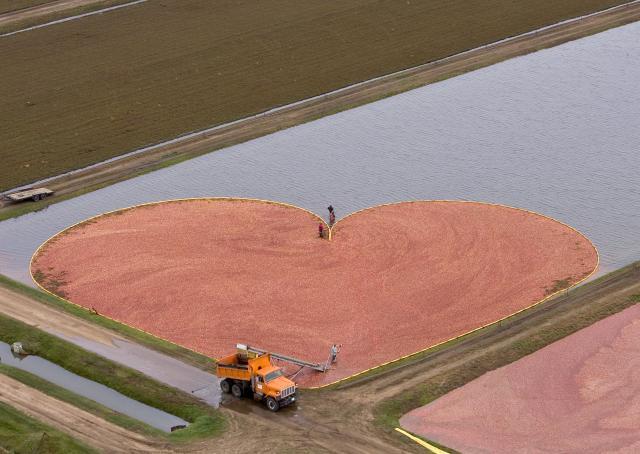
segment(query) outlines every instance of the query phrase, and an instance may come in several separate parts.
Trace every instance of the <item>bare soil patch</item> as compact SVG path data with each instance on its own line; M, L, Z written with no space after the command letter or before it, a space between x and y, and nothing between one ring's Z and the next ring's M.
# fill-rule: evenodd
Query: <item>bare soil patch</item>
M95 218L61 233L43 246L32 262L32 272L38 283L82 306L200 352L219 358L242 342L315 361L325 361L331 343L344 344L337 366L325 375L309 374L300 378L306 386L326 384L436 344L502 318L537 303L560 285L572 285L590 274L597 266L597 253L589 241L575 230L551 219L522 210L486 204L458 202L411 202L377 207L349 216L335 224L332 241L317 238L318 217L304 210L259 201L212 199L170 202L138 207Z

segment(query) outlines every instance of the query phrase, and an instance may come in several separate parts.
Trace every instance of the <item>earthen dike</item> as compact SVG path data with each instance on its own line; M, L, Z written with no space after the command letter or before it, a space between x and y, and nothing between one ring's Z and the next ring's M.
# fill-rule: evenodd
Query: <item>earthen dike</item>
M576 230L551 218L516 208L473 202L445 201L404 202L367 209L341 218L331 230L331 239L319 239L318 226L323 218L302 209L274 202L240 199L189 199L143 205L101 215L66 229L46 242L34 255L30 269L37 284L72 303L215 358L234 351L236 343L243 343L316 362L325 362L331 343L343 344L338 361L328 373L309 371L296 377L304 387L322 386L431 347L531 307L556 292L580 282L596 271L598 252L588 239Z

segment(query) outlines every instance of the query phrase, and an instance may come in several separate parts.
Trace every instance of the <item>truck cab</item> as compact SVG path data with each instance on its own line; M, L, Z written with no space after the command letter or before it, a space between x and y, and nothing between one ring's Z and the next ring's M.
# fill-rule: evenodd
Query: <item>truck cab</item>
M271 367L260 369L255 377L255 382L253 390L254 394L254 398L265 401L266 405L270 410L275 411L281 407L289 405L295 401L296 397L296 387L295 383L284 375L282 369L272 365ZM276 401L278 408L274 407L274 402L268 399L271 397Z
M268 353L257 355L238 348L237 353L220 359L216 366L216 375L221 379L220 386L223 392L227 393L231 392L235 397L250 396L265 403L268 409L272 411L277 411L282 407L295 403L297 387L295 383L285 376L282 369L272 364L270 355Z

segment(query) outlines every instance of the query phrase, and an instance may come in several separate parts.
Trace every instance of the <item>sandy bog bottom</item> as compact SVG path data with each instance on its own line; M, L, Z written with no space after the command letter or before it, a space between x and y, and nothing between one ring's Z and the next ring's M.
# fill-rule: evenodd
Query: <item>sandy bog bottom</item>
M634 306L578 332L510 365L489 373L428 405L410 412L401 419L401 424L406 429L465 453L561 452L626 453L640 453L640 306Z
M545 217L515 209L477 203L451 202L411 202L378 207L349 216L335 224L332 241L317 238L319 218L301 209L259 201L210 199L168 202L142 206L95 218L63 232L44 245L32 260L32 273L39 284L75 303L158 336L217 358L233 351L238 341L312 361L326 361L330 344L343 343L338 363L327 374L308 372L297 377L304 386L324 385L446 340L530 306L560 286L572 284L591 273L597 265L597 253L589 241L569 227Z

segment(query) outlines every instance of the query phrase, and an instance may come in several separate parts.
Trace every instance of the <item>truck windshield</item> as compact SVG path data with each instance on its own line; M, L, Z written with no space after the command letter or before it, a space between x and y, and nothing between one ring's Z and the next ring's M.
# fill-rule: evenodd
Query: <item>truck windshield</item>
M278 369L278 370L273 371L265 375L265 382L269 382L283 375L282 370Z

